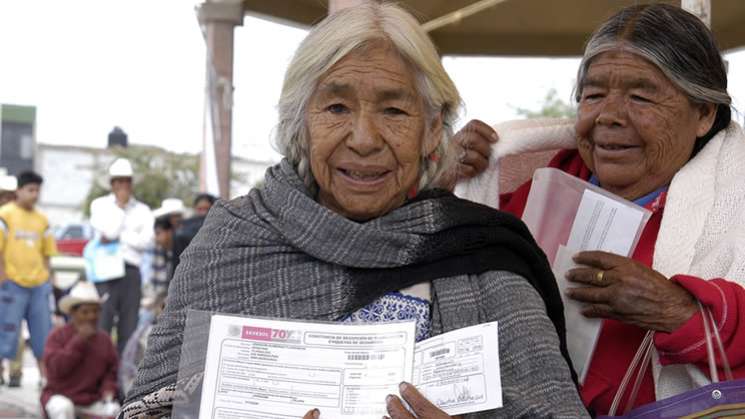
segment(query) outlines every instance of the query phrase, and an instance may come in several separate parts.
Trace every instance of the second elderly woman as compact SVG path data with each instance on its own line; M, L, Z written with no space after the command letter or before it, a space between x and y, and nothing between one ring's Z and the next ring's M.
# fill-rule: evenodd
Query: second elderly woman
M631 259L603 252L581 252L574 260L584 266L570 271L567 278L578 286L568 296L586 304L585 316L604 319L601 332L581 393L586 406L599 415L608 413L618 393L619 412L684 392L709 382L709 371L700 304L711 311L735 377L745 377L745 165L745 136L739 124L732 122L725 65L710 30L695 16L675 6L659 4L628 7L606 21L589 40L578 72L577 89L578 112L573 136L561 136L573 131L563 125L539 127L531 138L526 124L521 125L522 149L534 150L554 149L558 143L564 148L549 165L644 206L653 212ZM619 392L619 385L647 332L653 331L654 352L653 365L644 375L635 400ZM524 212L531 182L502 197L500 208L519 216ZM508 130L501 130L496 155L514 145ZM465 143L476 141L480 137L469 135ZM717 356L717 366L723 369L724 361ZM486 195L471 197L481 201Z
M150 338L147 352L124 410L124 417L167 415L176 393L193 387L175 385L188 309L292 319L359 322L416 319L418 340L478 323L498 321L500 365L504 407L482 414L488 417L579 417L586 415L573 382L563 341L564 324L560 297L546 259L518 219L432 188L450 160L446 151L461 98L444 69L433 45L414 18L395 5L373 3L337 12L313 28L299 47L287 71L279 105L278 147L286 159L266 172L265 185L236 200L215 204L201 231L184 254L170 288L166 308ZM421 397L411 385L404 385L401 392L418 417L448 417ZM388 397L386 413L395 418L412 418L398 397Z

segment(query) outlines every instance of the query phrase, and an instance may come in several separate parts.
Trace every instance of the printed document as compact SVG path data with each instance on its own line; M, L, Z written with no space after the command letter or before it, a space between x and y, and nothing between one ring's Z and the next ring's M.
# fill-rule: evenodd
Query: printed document
M379 418L387 414L385 400L388 394L398 394L398 383L405 381L413 383L427 396L441 403L443 409L452 415L501 407L497 323L485 324L455 331L424 341L415 349L415 322L364 324L317 323L247 318L238 316L214 315L211 321L199 417L213 419L273 419L300 418L313 408L319 408L322 418Z
M416 345L413 383L425 397L451 416L502 407L502 397L499 360L498 333L498 322L491 322L460 329L425 340Z
M300 418L313 408L319 408L324 418L379 418L386 413L384 400L388 394L398 394L398 384L412 375L415 322L355 325L295 322L245 318L236 316L214 315L211 322L199 418L231 419L242 418Z
M624 256L629 256L637 234L644 221L644 211L640 208L635 208L600 194L587 188L583 194L582 199L573 223L569 239L566 246L576 251L593 250L600 250Z

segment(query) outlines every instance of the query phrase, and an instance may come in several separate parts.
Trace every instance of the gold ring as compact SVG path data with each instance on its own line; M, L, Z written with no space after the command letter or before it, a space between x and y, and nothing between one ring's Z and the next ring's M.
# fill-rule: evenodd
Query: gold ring
M605 271L601 270L596 273L596 280L598 283L602 283L604 279L604 275Z

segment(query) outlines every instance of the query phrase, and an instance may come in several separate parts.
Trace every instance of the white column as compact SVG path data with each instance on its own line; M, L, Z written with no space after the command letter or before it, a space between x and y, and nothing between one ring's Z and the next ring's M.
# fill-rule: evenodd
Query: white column
M214 124L212 133L220 197L230 199L232 123L233 68L234 46L234 27L242 25L244 14L242 4L238 1L224 1L220 2L205 2L198 7L198 17L206 38L208 97L208 103L212 103ZM200 183L204 187L205 179L200 179ZM203 177L205 172L204 167L200 172Z

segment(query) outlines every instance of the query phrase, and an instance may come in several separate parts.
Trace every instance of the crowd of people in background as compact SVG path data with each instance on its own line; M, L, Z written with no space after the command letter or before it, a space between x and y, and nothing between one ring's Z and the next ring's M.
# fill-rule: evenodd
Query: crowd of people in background
M54 289L49 259L57 254L54 234L46 216L36 209L44 179L32 171L23 172L16 176L0 176L0 323L0 385L6 384L3 363L8 362L8 387L20 387L23 370L23 358L27 342L38 364L41 393L41 411L50 419L92 415L99 417L113 417L118 413L119 403L133 380L139 360L143 356L148 334L163 304L180 254L197 233L216 198L208 194L198 194L190 210L180 199L168 198L154 211L134 197L134 171L129 160L120 158L113 162L108 170L110 193L94 200L90 207L90 223L95 233L84 249L85 274L68 290ZM24 320L28 338L24 334Z

